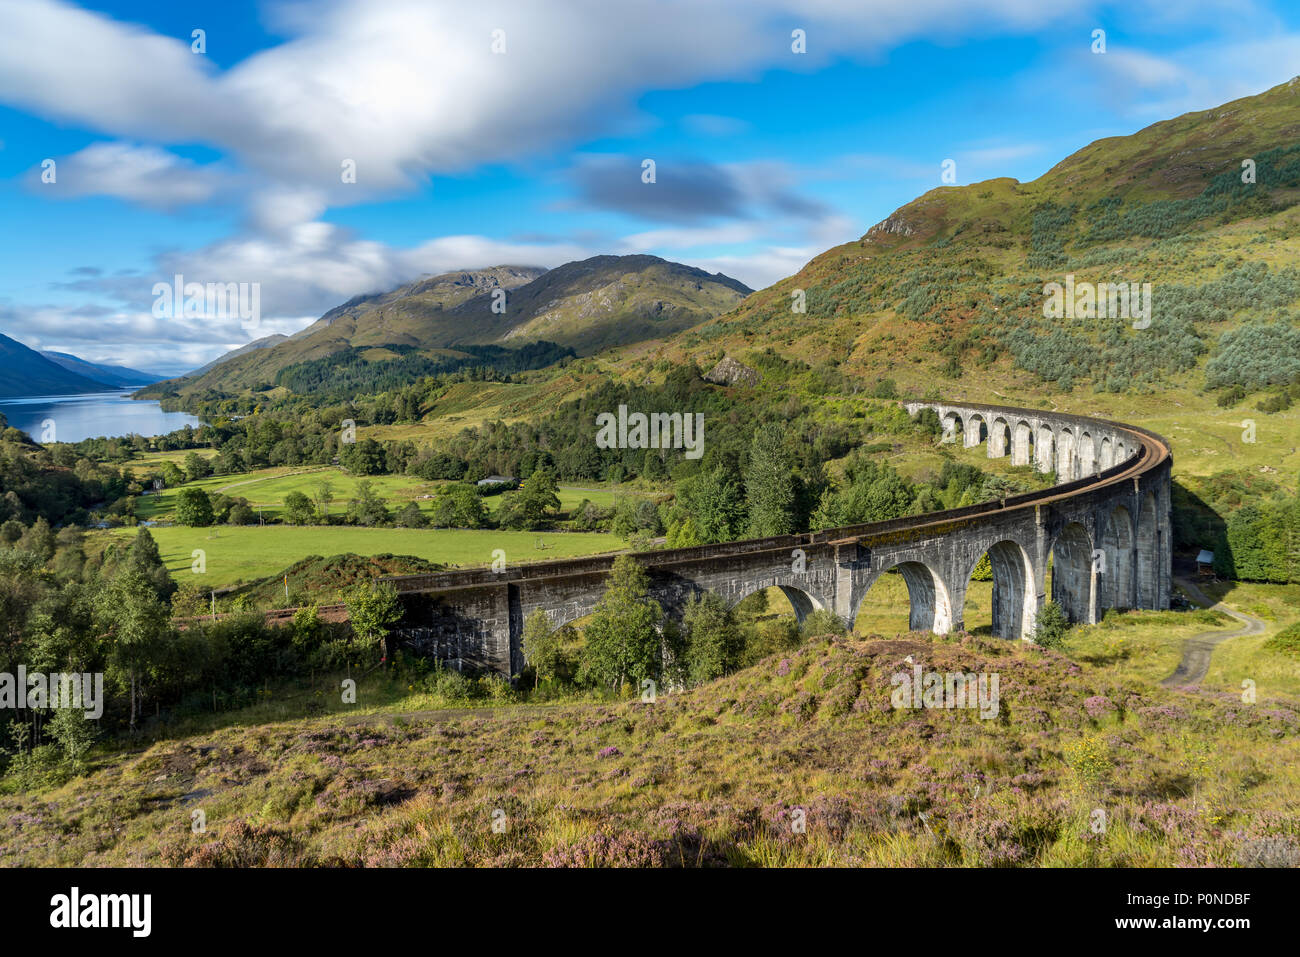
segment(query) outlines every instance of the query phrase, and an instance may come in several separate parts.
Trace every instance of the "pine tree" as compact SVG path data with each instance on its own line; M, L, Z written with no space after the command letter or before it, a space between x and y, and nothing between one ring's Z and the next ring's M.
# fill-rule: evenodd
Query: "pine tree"
M748 535L758 538L790 534L794 527L795 491L790 459L783 445L783 430L777 424L768 424L759 428L755 433L751 448L749 466L744 477L749 509Z
M125 566L125 570L139 574L149 582L155 595L162 601L167 601L176 590L176 584L172 579L162 559L157 545L148 528L142 526L130 548Z

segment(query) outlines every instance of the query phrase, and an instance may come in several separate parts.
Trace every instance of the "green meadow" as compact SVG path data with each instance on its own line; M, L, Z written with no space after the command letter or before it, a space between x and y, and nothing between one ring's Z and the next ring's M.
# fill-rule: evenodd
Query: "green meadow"
M356 497L359 484L367 480L376 494L398 508L409 501L436 494L439 488L450 483L443 481L426 482L408 475L355 476L336 466L322 466L310 468L269 468L241 474L213 476L139 497L136 509L138 518L149 521L171 520L182 488L199 487L210 493L244 498L268 520L278 518L285 498L293 492L300 492L315 500L320 483L328 483L333 498L329 511L341 515L350 499ZM559 492L562 510L567 513L586 499L602 507L612 506L619 496L640 494L630 486L561 486ZM490 513L494 513L513 492L486 496L484 503ZM434 505L431 498L418 500L423 511L431 511Z
M203 550L206 569L201 582L216 588L275 574L306 556L351 553L366 556L389 553L412 556L443 564L466 567L491 565L494 549L504 550L507 563L521 563L623 550L627 545L621 537L605 533L503 531L499 530L370 528L348 526L215 526L207 528L164 526L150 528L166 566L180 582L191 573L195 550ZM90 533L92 541L99 537L125 547L136 533L133 528Z

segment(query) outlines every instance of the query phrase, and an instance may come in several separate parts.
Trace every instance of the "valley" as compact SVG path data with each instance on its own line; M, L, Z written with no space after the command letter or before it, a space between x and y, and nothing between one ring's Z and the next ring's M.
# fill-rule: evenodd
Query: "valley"
M193 420L170 431L54 441L12 428L0 431L0 631L7 659L104 672L110 700L94 729L33 709L6 731L0 807L14 828L0 861L17 866L844 866L1228 867L1300 864L1293 809L1300 794L1300 342L1295 335L1300 289L1300 81L1083 147L1031 182L1002 178L931 190L767 288L650 255L598 255L546 268L508 264L440 273L349 299L292 335L273 335L133 394ZM934 674L1000 676L996 718L952 708L891 705L891 678L921 665ZM1173 458L1155 483L1136 463L1114 502L1072 482L1119 474L1084 443L1118 422L1154 433L1141 454ZM700 443L631 441L619 410L703 422ZM1041 416L1054 453L1014 466L1002 428ZM1013 527L964 538L948 572L934 542L1029 500ZM1071 308L1064 290L1135 284L1129 312ZM796 548L820 561L815 584L797 584L786 569ZM937 406L960 407L977 441L952 441ZM968 413L981 404L1020 410L1010 423ZM1200 605L1208 599L1260 622L1240 635L1240 621ZM715 552L736 558L736 571L704 566ZM211 833L189 830L194 808L205 810Z

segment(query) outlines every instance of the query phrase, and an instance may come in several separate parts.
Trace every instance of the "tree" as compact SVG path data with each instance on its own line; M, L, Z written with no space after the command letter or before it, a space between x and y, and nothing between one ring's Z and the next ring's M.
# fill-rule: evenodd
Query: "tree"
M74 771L80 772L84 767L84 757L93 745L98 732L97 726L86 715L84 706L54 707L54 713L48 726L49 735L60 747L68 763Z
M701 538L693 518L689 516L674 522L668 528L666 539L666 543L669 548L681 548L697 546L704 543Z
M200 456L196 452L191 452L186 456L183 467L186 480L192 482L212 474L212 467L210 461Z
M183 484L186 480L186 475L176 464L170 461L166 461L162 463L160 472L163 482L166 487L175 487Z
M330 504L334 499L332 484L323 480L316 483L315 490L315 501L318 507L322 523L329 524L328 508Z
M149 580L137 572L127 569L118 575L98 594L95 606L95 616L107 642L109 662L120 672L125 673L130 701L130 728L135 729L139 701L143 694L143 679L148 676L151 663L159 659L163 644L170 633L170 610L156 597Z
M691 684L699 684L722 676L734 670L738 666L743 649L743 636L730 610L723 599L710 591L694 595L686 606L682 621L686 644L686 673Z
M211 500L207 492L201 488L195 487L186 487L180 491L175 515L176 521L183 525L194 527L204 527L212 524L214 517Z
M344 444L340 452L339 463L350 472L359 475L371 475L380 474L385 471L385 457L383 448L375 439L367 438L357 442Z
M295 491L288 494L284 500L284 507L283 518L286 523L296 525L306 525L313 524L317 515L316 510L310 498L304 493L300 491Z
M701 543L718 543L736 540L742 535L746 525L746 508L741 484L729 469L721 465L691 480L684 491L687 509L693 514Z
M440 490L433 509L432 522L436 527L481 528L487 523L487 513L486 508L475 486L461 483L445 486Z
M148 528L142 526L138 531L135 539L130 548L125 566L125 570L138 574L149 581L153 592L162 601L167 601L177 588L176 583L172 579L162 559L157 545Z
M605 591L584 631L586 642L583 652L582 673L587 680L621 690L625 682L659 678L662 668L661 644L658 627L663 615L660 606L648 597L649 578L646 570L629 555L620 555L614 560Z
M423 528L427 526L428 520L415 501L410 501L395 515L395 523L401 527L410 528Z
M35 556L42 565L48 562L54 555L56 548L56 539L49 523L44 516L38 516L33 525L24 532L18 542L17 547L21 550Z
M559 677L564 664L564 652L562 642L563 630L552 628L549 618L545 610L538 608L525 619L522 641L522 647L525 659L534 669L534 689L542 680L551 680Z
M749 535L758 538L790 534L794 530L795 490L789 456L784 447L782 428L774 423L759 428L755 433L751 447L749 466L745 474L745 485L749 508Z
M350 523L366 526L373 526L387 524L389 520L389 512L384 500L374 492L372 484L369 480L364 480L357 484L357 496L348 503L347 518Z
M355 636L364 644L382 644L387 658L390 626L402 617L403 610L395 589L391 583L365 580L353 588L345 601L350 625Z
M503 523L507 521L511 527L533 529L542 528L561 506L558 496L558 485L554 476L548 468L538 468L526 481L515 495L503 517Z

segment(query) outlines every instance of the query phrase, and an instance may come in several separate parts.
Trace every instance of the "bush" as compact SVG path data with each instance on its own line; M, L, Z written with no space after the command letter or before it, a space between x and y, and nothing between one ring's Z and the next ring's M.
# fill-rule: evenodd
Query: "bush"
M475 681L458 672L445 667L442 663L438 663L434 670L424 681L425 690L430 694L448 701L460 701L474 699L478 690Z
M1268 651L1288 656L1300 660L1300 621L1281 631L1264 643L1263 648Z
M1059 605L1049 599L1044 605L1038 615L1033 635L1033 641L1043 648L1059 649L1064 646L1064 639L1069 627L1069 623L1063 610Z
M846 633L846 629L843 623L835 613L826 609L816 609L805 618L800 629L803 638L817 637L829 634L842 635Z
M1104 733L1094 733L1064 744L1064 754L1066 761L1080 788L1086 792L1097 792L1104 786L1111 774L1112 761Z
M780 617L751 624L746 630L746 642L741 665L747 667L771 655L791 650L798 647L801 640L797 623L792 618Z

